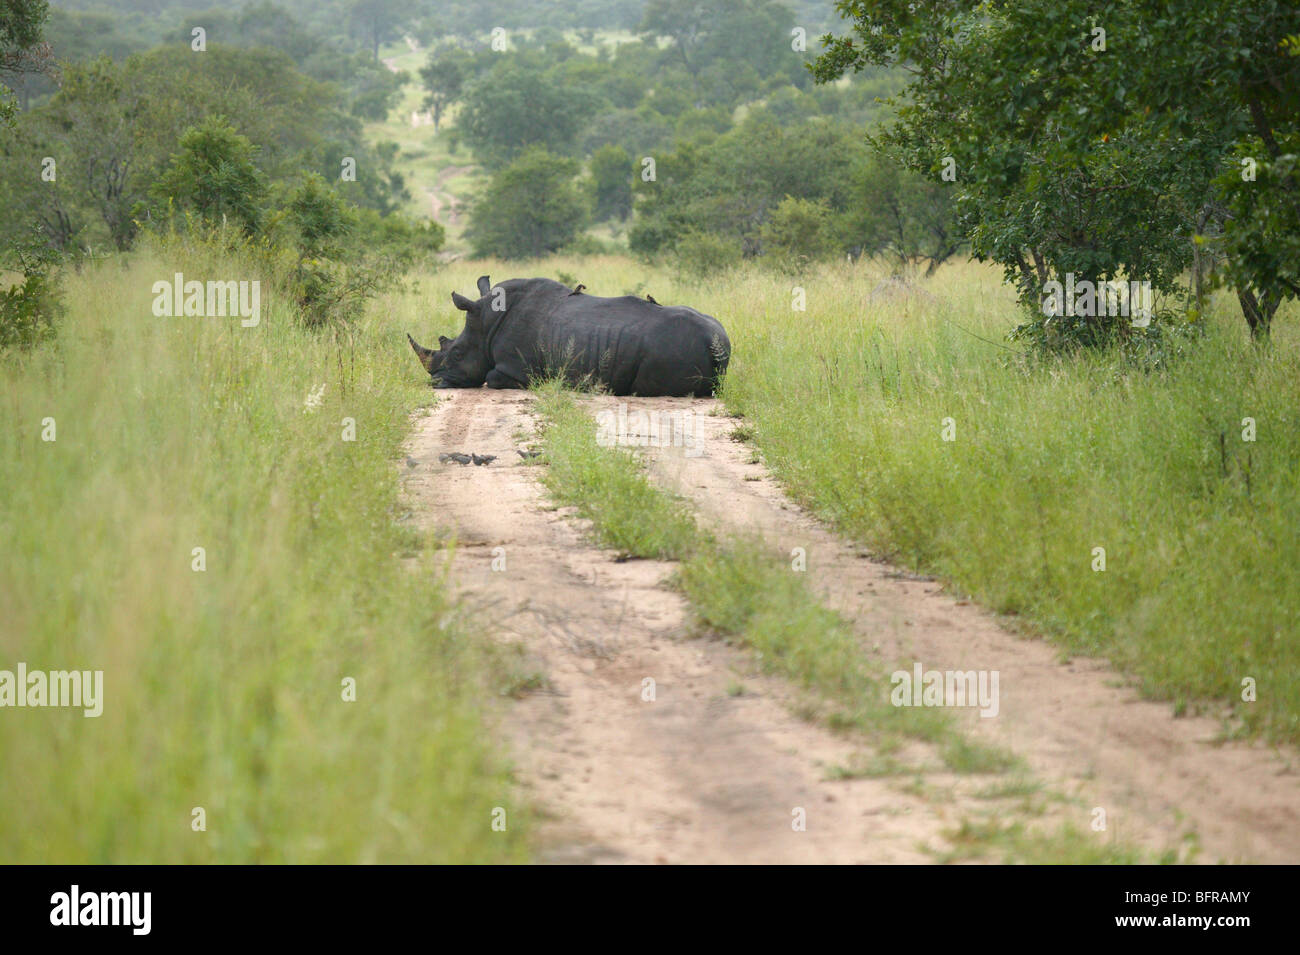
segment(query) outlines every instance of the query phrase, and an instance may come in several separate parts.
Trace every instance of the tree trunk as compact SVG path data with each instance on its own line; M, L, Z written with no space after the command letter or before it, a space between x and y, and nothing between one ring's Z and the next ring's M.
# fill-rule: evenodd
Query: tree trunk
M1263 293L1258 299L1250 289L1238 289L1238 298L1253 339L1258 342L1269 340L1271 320L1281 300L1281 296Z

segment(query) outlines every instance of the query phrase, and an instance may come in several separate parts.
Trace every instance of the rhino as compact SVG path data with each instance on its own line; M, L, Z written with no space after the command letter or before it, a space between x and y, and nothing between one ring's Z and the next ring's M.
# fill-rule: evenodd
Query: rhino
M707 397L713 395L730 359L730 342L722 325L715 318L685 306L664 306L635 296L607 297L588 295L546 278L512 279L493 285L487 275L478 278L479 299L472 300L453 291L452 302L466 314L465 327L454 340L440 335L438 351L420 346L408 333L408 341L437 388L526 388L532 380L562 375L568 382L596 384L616 395Z

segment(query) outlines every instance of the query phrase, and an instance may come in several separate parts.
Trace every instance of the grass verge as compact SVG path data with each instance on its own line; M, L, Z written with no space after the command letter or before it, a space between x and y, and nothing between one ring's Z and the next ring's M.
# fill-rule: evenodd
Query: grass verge
M1244 337L1241 319L1221 302L1204 333L1155 371L1115 352L1032 363L996 344L1017 314L974 266L957 266L922 291L872 302L858 285L831 271L810 282L808 314L793 322L774 296L737 307L728 331L740 347L723 395L729 411L745 416L764 459L795 498L838 530L896 562L937 574L996 611L1020 617L1068 651L1103 656L1137 678L1145 695L1173 702L1176 714L1194 708L1226 717L1225 731L1300 743L1300 467L1300 353L1292 320L1278 320L1273 347L1259 349Z
M153 316L151 286L181 270L188 279L259 279L254 266L225 254L178 247L112 258L67 279L67 314L56 341L2 367L5 427L0 430L0 517L0 669L103 670L103 715L86 719L80 709L29 708L0 710L0 762L10 783L0 787L0 860L9 863L500 862L525 859L524 814L513 801L508 774L485 737L479 701L501 689L494 666L451 628L452 613L431 560L412 574L395 557L422 544L396 521L397 483L393 464L419 396L393 358L391 343L362 321L346 354L329 338L300 330L286 306L264 293L261 325L243 329L238 319ZM493 807L507 809L507 831L492 832ZM345 680L355 681L355 702L345 701Z

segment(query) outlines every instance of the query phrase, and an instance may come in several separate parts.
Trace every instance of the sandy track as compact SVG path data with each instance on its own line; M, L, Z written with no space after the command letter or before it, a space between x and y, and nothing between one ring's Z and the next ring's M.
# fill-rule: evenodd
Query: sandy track
M436 221L441 222L444 208L447 214L446 223L453 226L458 224L461 211L461 203L446 188L446 183L452 178L470 171L474 167L466 166L449 166L439 172L434 187L424 191L430 200L431 217Z
M1300 863L1300 759L1294 751L1247 743L1219 743L1220 726L1209 718L1174 718L1168 705L1141 700L1103 661L1079 658L1063 662L1060 651L1043 642L1016 637L980 608L942 593L939 585L866 558L791 503L761 465L750 464L751 450L728 437L737 422L724 417L697 416L700 456L687 456L678 448L651 449L655 479L691 500L705 522L717 528L760 532L775 550L787 556L794 547L806 548L810 582L831 606L853 619L867 650L892 663L920 661L929 670L1000 670L1001 711L995 719L983 719L964 709L964 727L977 738L1000 743L1026 758L1040 779L1078 800L1084 812L1073 820L1086 830L1093 806L1106 809L1108 831L1153 849L1174 845L1191 824L1203 849L1199 860ZM626 401L629 410L661 411L700 410L701 403L683 399L625 399L602 397L590 401L593 410Z
M952 777L929 765L922 787L904 790L909 778L830 780L827 769L851 763L859 745L791 715L798 696L781 681L754 675L746 655L711 640L687 640L687 607L664 583L670 563L616 560L616 554L592 546L579 520L550 508L531 468L514 453L533 436L532 396L518 392L444 391L431 415L418 419L407 450L418 466L405 472L407 500L419 521L458 539L451 578L487 634L521 643L549 684L504 711L502 731L511 740L522 785L531 802L542 809L542 859L579 862L920 862L947 846L941 834L966 818L1017 810L972 796L990 777ZM716 403L681 399L592 398L589 406L696 411L703 455L686 458L678 448L651 452L653 476L692 499L706 524L760 531L775 549L807 548L810 584L857 624L866 652L885 662L920 660L928 668L1001 670L1001 715L964 721L971 735L1009 746L1027 759L1040 779L1070 798L1050 807L1048 822L1068 820L1087 832L1093 806L1107 810L1107 831L1095 835L1163 849L1176 845L1190 823L1199 833L1203 861L1300 861L1300 793L1292 755L1244 744L1216 745L1213 720L1171 718L1168 706L1140 701L1101 661L1062 662L1051 647L1007 633L990 614L940 593L938 586L865 559L791 504L745 447L729 439L734 420L707 416ZM438 462L438 454L454 451L498 456L484 468ZM796 807L807 812L807 832L791 829ZM646 678L656 681L653 703L641 699ZM493 556L505 558L505 570L492 570Z
M544 860L584 862L925 862L920 846L944 847L941 830L955 824L952 805L934 806L881 780L829 781L826 768L849 761L854 745L791 715L789 689L751 673L746 656L715 641L686 639L686 613L682 598L662 585L672 565L651 561L625 561L588 543L577 520L549 508L531 467L516 455L521 433L532 435L531 397L518 392L448 391L430 416L418 420L407 452L419 463L406 477L406 497L420 520L459 538L451 573L468 606L479 609L485 626L522 643L550 683L512 707L504 717L526 793L545 813L540 832ZM438 463L438 454L452 451L497 455L496 462L480 467ZM496 547L504 547L505 571L490 569ZM796 807L806 811L807 831L792 829ZM643 680L655 680L655 700L643 701ZM744 695L728 695L732 683L743 683Z

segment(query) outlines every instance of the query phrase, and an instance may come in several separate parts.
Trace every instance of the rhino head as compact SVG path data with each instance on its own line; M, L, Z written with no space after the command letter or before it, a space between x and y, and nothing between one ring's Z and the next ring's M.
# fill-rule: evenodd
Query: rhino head
M456 307L467 314L464 329L455 339L439 336L440 349L436 351L420 346L408 333L408 340L423 366L433 379L435 388L468 388L481 386L485 381L489 367L486 328L486 301L492 286L487 275L478 278L478 286L481 296L479 300L471 300L453 291L452 300Z
M446 356L446 350L453 340L443 336L439 335L440 350L436 351L420 345L408 334L408 341L426 371L432 376L438 370Z

